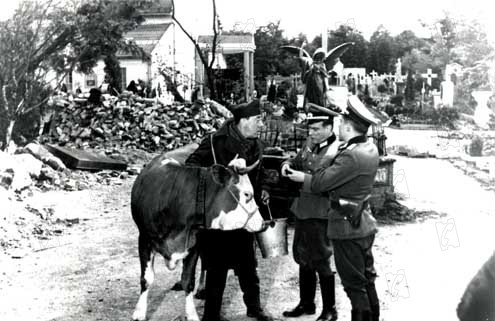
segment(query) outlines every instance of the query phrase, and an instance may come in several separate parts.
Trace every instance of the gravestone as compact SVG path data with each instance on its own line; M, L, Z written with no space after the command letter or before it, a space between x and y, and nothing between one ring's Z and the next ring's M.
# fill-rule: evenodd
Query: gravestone
M61 159L66 166L73 169L96 170L101 170L105 169L114 170L127 170L127 164L123 162L112 159L105 156L95 154L87 151L53 145L49 144L45 146L52 154Z
M477 103L474 115L474 119L477 125L485 129L489 128L488 124L490 117L491 112L487 104L489 99L492 94L492 91L473 91L471 95L473 96Z
M402 63L400 58L397 59L395 75L394 90L395 94L400 95L404 95L405 85L406 85L404 79L405 81L406 76L402 74Z
M438 109L442 106L442 102L441 93L436 89L434 89L431 93L431 94L433 98L433 105L434 109Z
M450 79L450 74L449 77L441 83L441 99L443 106L448 107L453 107L454 93L454 84Z

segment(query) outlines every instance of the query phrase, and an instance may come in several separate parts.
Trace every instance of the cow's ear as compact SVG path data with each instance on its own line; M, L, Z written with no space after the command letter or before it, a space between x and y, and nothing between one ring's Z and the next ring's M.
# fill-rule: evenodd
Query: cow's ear
M211 169L214 181L220 185L225 186L229 183L232 178L234 174L234 172L230 169L222 165L212 165Z

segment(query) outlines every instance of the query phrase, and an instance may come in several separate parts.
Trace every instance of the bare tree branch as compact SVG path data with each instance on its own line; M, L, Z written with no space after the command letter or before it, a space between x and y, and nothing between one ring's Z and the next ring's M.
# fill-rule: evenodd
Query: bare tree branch
M216 56L217 38L218 34L217 25L217 18L218 20L216 9L216 1L212 0L213 10L213 26L212 24L213 31L212 50L212 58L209 64L208 68L212 69L213 67Z

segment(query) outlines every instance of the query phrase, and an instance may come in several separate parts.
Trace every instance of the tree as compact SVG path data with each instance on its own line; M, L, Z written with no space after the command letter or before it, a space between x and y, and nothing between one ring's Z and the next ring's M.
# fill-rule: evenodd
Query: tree
M6 147L14 135L20 136L22 134L16 124L19 120L33 117L33 113L41 115L47 107L46 103L53 89L49 85L51 80L59 81L55 88L62 83L66 75L73 70L85 72L92 70L98 60L121 49L126 49L136 52L143 53L136 45L125 41L122 34L138 25L138 19L129 19L132 15L112 16L119 11L123 3L106 0L97 0L83 3L80 7L72 7L67 4L59 5L52 0L42 2L28 1L20 3L12 18L0 23L0 107L3 111L0 117L0 138ZM31 120L27 129L32 131L36 123ZM131 7L127 12L133 12Z
M393 41L396 47L396 58L399 58L410 52L414 49L419 49L423 48L426 44L425 40L420 38L415 35L413 31L409 30L405 30L393 38Z
M213 66L214 66L216 55L215 56L219 42L219 37L221 33L222 28L218 14L217 15L216 1L212 0L212 6L213 10L212 19L212 29L213 35L211 43L211 48L208 50L203 50L200 46L198 42L183 26L178 20L175 15L175 4L174 0L172 0L172 17L173 21L177 24L187 37L191 40L202 63L205 69L210 97L213 99L217 99L215 84L215 74ZM208 64L208 52L212 52L212 59Z
M370 39L368 54L369 53L368 65L367 66L368 70L374 70L379 73L386 73L390 72L394 70L394 65L397 58L397 48L394 42L393 38L387 30L381 24L376 31L372 35Z
M264 26L257 27L254 37L256 46L256 50L254 56L254 72L257 78L262 78L274 74L280 74L284 76L288 76L295 73L300 72L299 60L280 48L281 46L289 44L300 46L306 38L302 33L296 38L294 38L290 41L283 36L283 29L280 28L280 21L277 22L272 22Z
M333 48L346 42L354 42L355 44L340 58L345 67L367 67L368 47L368 43L362 35L360 31L356 30L349 26L345 25L341 25L338 29L330 31L330 34L328 40L328 44L329 48Z

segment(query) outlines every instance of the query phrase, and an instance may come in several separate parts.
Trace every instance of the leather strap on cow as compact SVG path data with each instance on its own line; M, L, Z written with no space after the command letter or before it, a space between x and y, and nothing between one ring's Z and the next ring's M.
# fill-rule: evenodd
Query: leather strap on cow
M196 215L200 216L202 219L202 223L201 225L206 228L206 223L207 225L206 218L206 179L207 171L202 168L199 168L199 180L196 195Z

